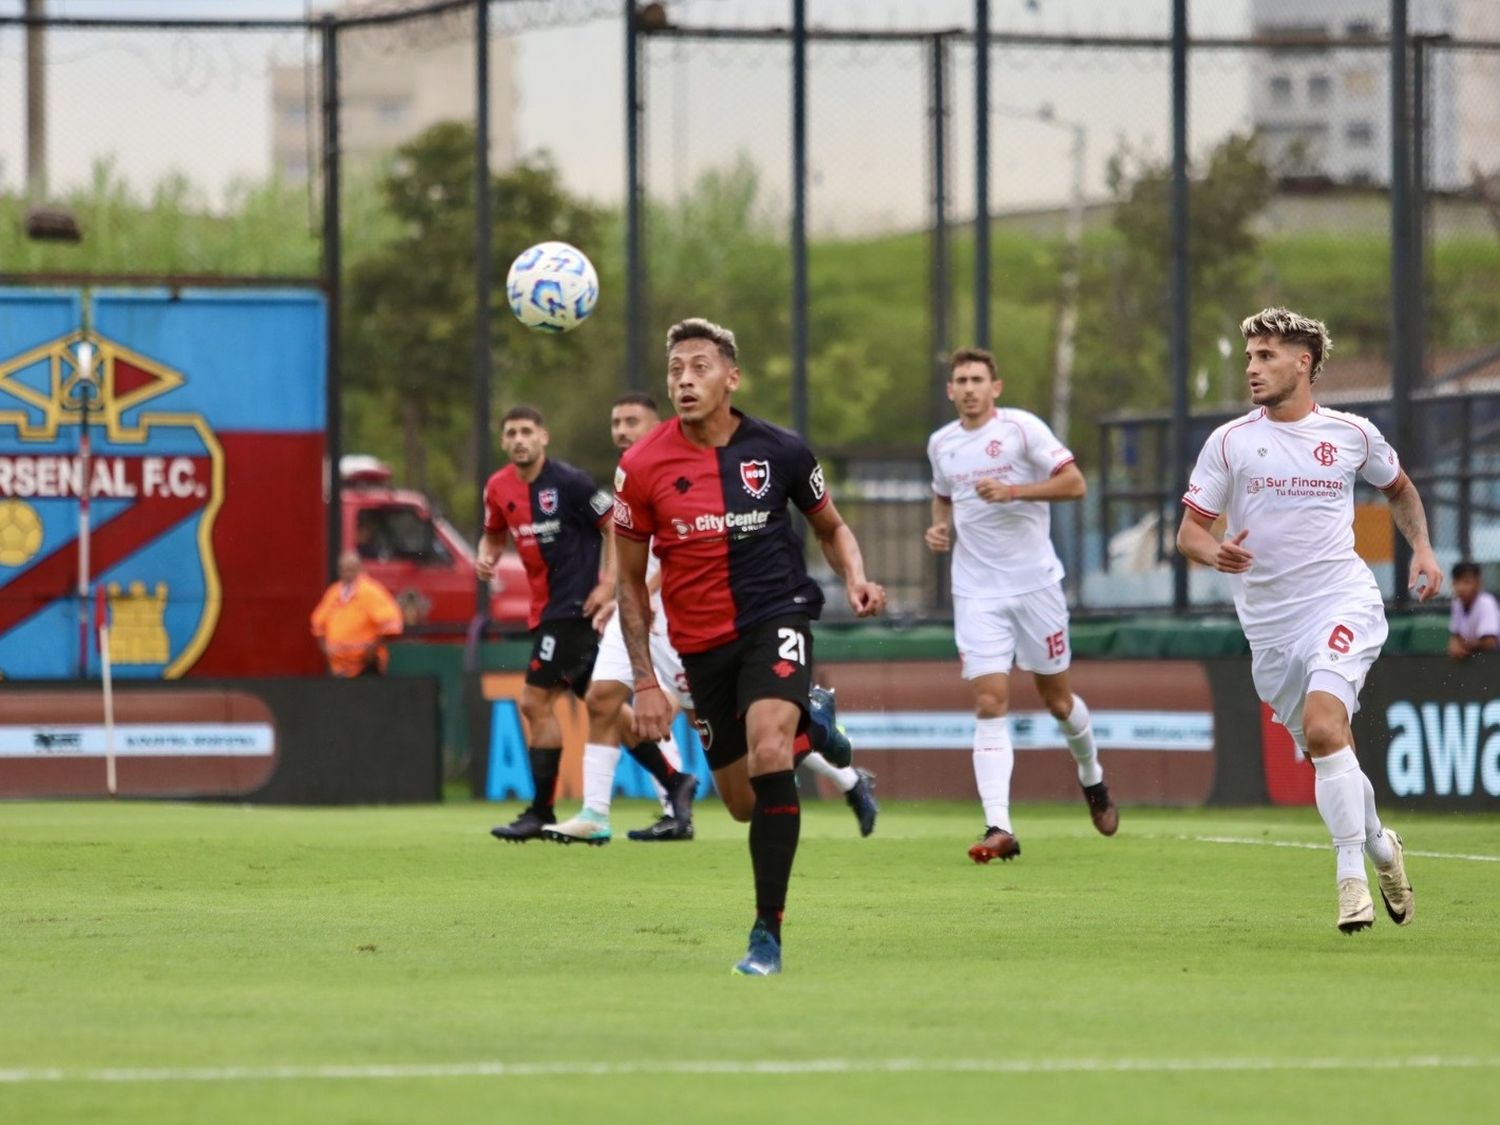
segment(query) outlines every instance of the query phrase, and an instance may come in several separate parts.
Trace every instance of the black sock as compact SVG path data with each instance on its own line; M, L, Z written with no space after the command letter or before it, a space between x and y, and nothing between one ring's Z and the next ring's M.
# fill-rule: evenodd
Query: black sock
M547 748L533 747L528 750L529 762L535 788L535 796L530 809L540 815L551 815L554 810L556 785L560 769L561 748Z
M757 920L763 923L779 942L787 889L800 834L800 800L793 771L786 770L750 778L755 794L755 805L750 823L749 840L755 883Z
M650 773L653 778L665 788L669 787L672 780L678 772L671 767L657 742L653 741L645 741L629 747L627 751L632 758Z

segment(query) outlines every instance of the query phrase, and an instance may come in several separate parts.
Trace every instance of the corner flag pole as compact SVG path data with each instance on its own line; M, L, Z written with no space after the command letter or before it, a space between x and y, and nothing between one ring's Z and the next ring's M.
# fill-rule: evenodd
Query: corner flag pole
M104 587L100 584L95 591L95 615L101 663L105 728L106 781L108 794L112 797L117 796L117 778L114 739L114 714L112 690L112 663L110 649L109 610Z

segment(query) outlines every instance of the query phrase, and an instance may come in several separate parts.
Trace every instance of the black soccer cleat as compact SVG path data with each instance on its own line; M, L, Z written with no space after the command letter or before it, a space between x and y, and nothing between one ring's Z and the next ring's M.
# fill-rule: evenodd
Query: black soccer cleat
M671 808L670 818L674 821L676 826L686 826L688 836L676 838L691 838L693 802L698 784L698 776L688 771L679 771L673 778L667 793L667 798Z
M1118 810L1110 795L1106 784L1102 781L1094 785L1081 787L1086 801L1092 822L1098 832L1106 837L1113 836L1118 829L1119 819Z
M691 821L681 824L671 816L663 816L653 824L644 828L627 831L627 837L631 840L645 842L662 842L694 839L694 829Z
M556 817L553 813L541 814L528 807L511 824L493 827L489 833L497 839L508 842L524 842L542 837L544 828L556 823Z
M856 816L862 837L869 837L875 828L879 807L873 793L875 775L865 769L856 769L858 779L855 785L844 794L845 800Z

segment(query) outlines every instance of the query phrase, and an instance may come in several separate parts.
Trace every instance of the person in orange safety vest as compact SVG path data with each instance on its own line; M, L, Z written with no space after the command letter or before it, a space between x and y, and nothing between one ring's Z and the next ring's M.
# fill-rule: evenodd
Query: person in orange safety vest
M338 560L339 580L329 586L311 617L312 631L327 659L331 675L343 678L384 674L387 663L386 639L402 633L403 615L395 600L381 583L363 573L361 559L356 552L345 552Z

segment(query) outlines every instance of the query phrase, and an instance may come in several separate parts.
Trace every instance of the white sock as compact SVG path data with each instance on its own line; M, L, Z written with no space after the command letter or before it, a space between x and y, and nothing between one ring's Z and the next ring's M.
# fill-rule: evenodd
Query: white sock
M1365 833L1364 852L1377 867L1383 867L1391 863L1395 857L1394 847L1385 833L1376 809L1374 789L1368 778L1361 773L1364 793L1364 829Z
M1068 748L1075 761L1080 784L1086 787L1098 784L1103 780L1103 771L1098 759L1098 752L1091 726L1090 712L1082 699L1074 693L1072 697L1072 709L1068 717L1060 723Z
M835 767L820 752L812 751L804 757L803 762L813 773L834 783L840 791L846 793L858 783L859 775L853 767Z
M1332 754L1311 759L1316 772L1315 789L1316 805L1330 832L1337 856L1337 879L1341 881L1348 878L1367 879L1362 852L1365 841L1365 780L1352 748L1346 747Z
M610 811L615 773L622 751L619 745L587 743L585 747L583 767L583 808L607 818Z
M669 765L675 770L681 770L681 757L680 750L669 730L668 735L657 743ZM665 815L671 815L671 806L663 787L653 779L653 783L658 795L658 800Z
M1009 809L1010 781L1014 763L1014 751L1010 735L1007 718L977 718L974 741L973 762L978 792L984 809L987 826L999 828L1008 832L1012 830Z

